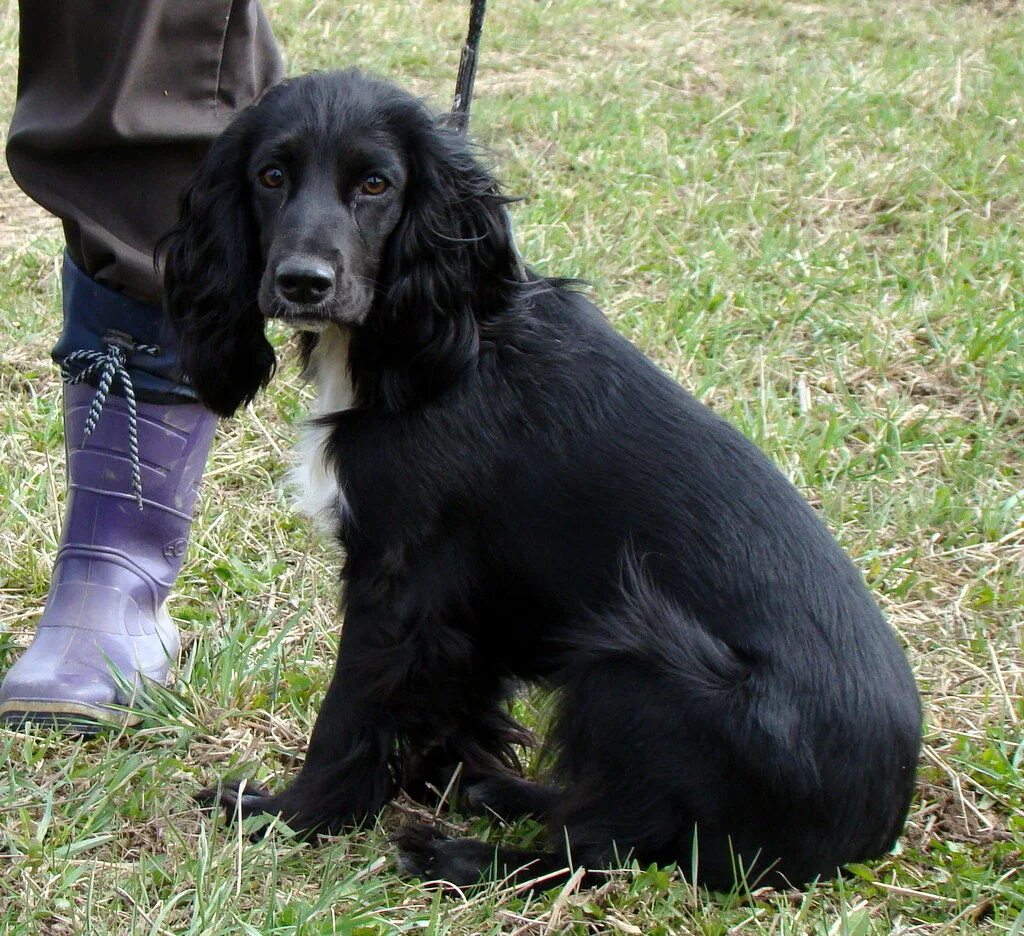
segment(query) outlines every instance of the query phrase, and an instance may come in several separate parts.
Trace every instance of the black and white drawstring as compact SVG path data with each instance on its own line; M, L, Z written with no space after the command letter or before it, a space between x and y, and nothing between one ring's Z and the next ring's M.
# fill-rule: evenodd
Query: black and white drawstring
M138 508L144 509L143 505L137 419L137 405L132 379L126 365L129 355L135 353L156 356L159 352L158 346L134 343L129 335L118 332L108 332L104 337L104 351L78 350L69 354L61 364L61 371L64 384L73 385L87 381L97 375L97 388L86 419L83 438L87 438L96 427L111 386L115 378L119 379L127 404L129 447L133 489ZM75 366L86 365L79 371L75 373Z

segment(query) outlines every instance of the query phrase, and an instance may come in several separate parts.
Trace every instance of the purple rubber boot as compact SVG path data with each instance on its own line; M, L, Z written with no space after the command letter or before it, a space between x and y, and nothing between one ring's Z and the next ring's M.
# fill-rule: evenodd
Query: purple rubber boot
M139 718L111 706L132 706L134 692L145 678L164 684L179 650L179 635L166 610L166 599L181 567L199 484L218 419L198 403L167 405L139 402L133 429L128 399L111 394L103 400L90 385L65 385L64 400L68 485L66 516L47 602L31 645L7 674L0 687L0 717L9 727L31 722L89 734L106 725L130 724Z

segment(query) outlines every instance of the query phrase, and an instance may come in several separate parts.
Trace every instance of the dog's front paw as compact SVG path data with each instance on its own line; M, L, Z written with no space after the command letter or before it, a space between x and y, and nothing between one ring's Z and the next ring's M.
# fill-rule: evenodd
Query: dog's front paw
M228 821L240 820L259 815L279 815L281 811L277 798L261 785L253 781L244 780L223 781L214 786L208 787L194 794L194 798L200 805L210 807L223 806Z
M195 800L205 806L223 806L228 821L241 820L256 816L280 817L292 832L302 840L314 840L317 835L337 834L355 824L354 812L344 797L340 803L327 797L311 794L309 789L294 783L278 794L272 794L262 785L247 780L225 781L194 794ZM252 833L251 838L258 839L265 833L267 826L262 826Z

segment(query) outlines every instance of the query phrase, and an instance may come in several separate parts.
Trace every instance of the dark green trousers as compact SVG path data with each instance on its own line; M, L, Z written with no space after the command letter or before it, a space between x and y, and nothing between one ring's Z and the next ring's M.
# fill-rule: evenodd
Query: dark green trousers
M180 193L209 145L234 114L282 77L282 61L264 13L255 0L24 0L20 7L20 48L17 102L8 140L7 158L13 176L25 193L63 221L69 255L77 267L101 284L152 306L161 303L161 287L153 265L154 243L176 220Z

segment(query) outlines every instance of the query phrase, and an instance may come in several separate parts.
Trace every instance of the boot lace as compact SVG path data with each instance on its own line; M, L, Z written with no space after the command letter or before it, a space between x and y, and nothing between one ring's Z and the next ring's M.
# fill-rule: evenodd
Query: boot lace
M78 350L69 354L61 364L61 371L64 384L73 385L88 381L92 376L97 376L97 388L86 419L83 437L87 438L96 427L115 377L120 382L127 405L129 454L131 463L132 486L138 508L144 510L138 439L137 406L133 383L126 365L130 353L138 353L154 356L159 353L159 346L144 344L135 344L130 336L115 332L108 332L104 337L104 350L100 352L91 350ZM75 373L75 367L83 365L82 369Z

